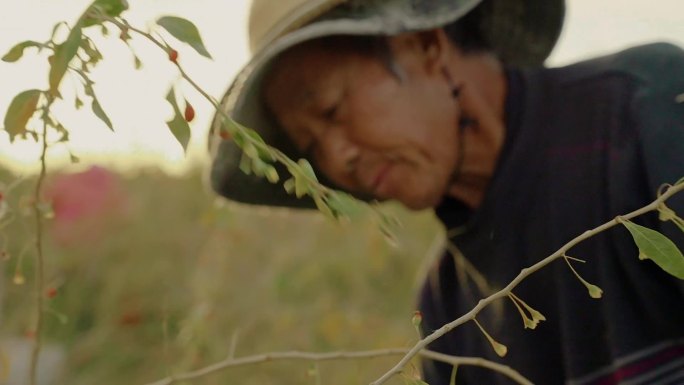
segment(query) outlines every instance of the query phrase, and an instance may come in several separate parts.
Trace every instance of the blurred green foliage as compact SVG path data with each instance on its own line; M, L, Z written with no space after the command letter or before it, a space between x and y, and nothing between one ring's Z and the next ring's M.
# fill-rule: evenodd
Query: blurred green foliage
M56 218L47 222L46 255L46 285L58 289L55 297L48 300L46 342L64 347L67 359L64 376L54 383L67 385L116 384L142 384L223 360L229 353L232 336L237 335L236 356L291 350L315 351L360 350L410 346L418 339L411 323L417 289L439 226L430 214L410 214L396 207L387 208L405 224L398 233L399 246L389 245L370 215L348 224L330 221L317 212L299 212L241 206L219 201L205 188L199 170L179 179L148 169L122 177L126 206L76 224L77 242L64 242L51 236ZM25 336L33 316L32 269L33 251L30 246L20 262L19 254L34 237L32 217L21 215L21 196L31 194L33 179L22 182L7 199L17 215L10 225L1 228L10 258L3 263L1 337ZM229 369L192 382L196 384L284 385L316 384L307 362L275 362ZM361 361L324 362L319 365L322 384L364 384L373 380L396 363L398 356ZM26 285L14 285L11 280L19 264L27 279ZM16 176L0 173L5 184ZM55 313L69 318L64 324Z

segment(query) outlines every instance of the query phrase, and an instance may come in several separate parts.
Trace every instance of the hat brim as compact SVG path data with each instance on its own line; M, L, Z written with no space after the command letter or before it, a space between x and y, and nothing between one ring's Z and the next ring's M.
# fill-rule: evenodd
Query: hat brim
M294 157L298 155L292 144L266 110L261 97L261 83L275 57L299 43L321 37L336 35L395 35L400 33L432 29L445 26L458 20L479 4L480 0L453 0L431 1L428 9L393 9L397 4L420 3L414 2L387 0L383 2L369 2L383 5L381 10L347 10L345 15L335 14L335 9L318 19L275 40L256 53L250 61L241 71L221 101L221 110L237 122L258 132L268 144ZM482 27L494 53L506 64L519 65L541 65L553 48L561 31L564 15L564 0L486 0L489 8ZM315 208L312 200L306 197L298 198L286 192L281 182L271 184L264 178L243 173L239 167L242 151L232 140L220 140L218 133L223 120L218 113L213 120L210 138L210 150L212 154L212 163L209 177L213 190L230 200L251 204L300 208ZM282 165L275 165L279 174L286 175L287 171ZM319 178L325 185L332 185L323 178Z

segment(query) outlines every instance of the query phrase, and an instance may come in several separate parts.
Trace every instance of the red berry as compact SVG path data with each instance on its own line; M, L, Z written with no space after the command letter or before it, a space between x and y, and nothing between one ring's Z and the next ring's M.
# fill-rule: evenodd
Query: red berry
M176 50L172 49L169 52L169 60L174 63L177 63L178 56L178 52Z
M226 130L221 130L219 134L219 135L222 139L227 140L231 139L231 137L230 133Z
M186 107L184 113L184 117L187 122L191 122L194 119L195 115L195 111L191 104L186 101Z
M46 290L46 295L48 298L52 298L56 297L57 293L57 289L55 287L51 287Z
M135 326L141 323L143 317L138 311L134 310L128 310L121 315L119 319L119 325L124 326Z

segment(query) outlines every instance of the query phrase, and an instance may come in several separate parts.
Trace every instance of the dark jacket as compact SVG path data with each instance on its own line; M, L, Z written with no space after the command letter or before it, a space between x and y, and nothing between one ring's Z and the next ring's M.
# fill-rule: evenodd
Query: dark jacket
M483 203L476 211L470 211L458 201L446 198L435 212L448 229L459 229L451 241L488 282L488 288L478 287L453 255L446 253L426 281L419 300L427 333L471 310L479 300L507 285L522 269L541 260L581 233L652 202L661 183L673 183L684 176L684 102L684 51L669 44L651 44L563 68L510 71L506 113L507 138L497 169ZM627 229L620 227L606 231L572 248L568 254L587 263L571 262L583 279L602 288L604 298L594 299L561 259L525 279L513 292L547 318L534 330L525 330L517 309L508 299L484 310L477 319L496 340L508 346L508 356L499 358L473 322L468 322L437 341L429 348L453 355L478 356L509 365L536 384L624 384L684 384L684 282L664 272L651 261L639 261L637 249ZM475 367L459 367L456 384L514 384L511 380L491 371ZM672 224L659 221L656 214L647 214L634 221L664 233L684 250L684 234ZM426 381L431 385L448 385L451 366L429 362L425 363ZM667 204L684 217L684 192Z

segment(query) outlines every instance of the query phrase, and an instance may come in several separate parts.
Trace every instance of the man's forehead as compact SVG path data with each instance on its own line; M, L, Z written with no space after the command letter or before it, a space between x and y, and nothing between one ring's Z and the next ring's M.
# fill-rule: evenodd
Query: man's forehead
M349 60L354 54L350 52L345 53L314 46L308 46L300 49L290 51L283 54L274 61L264 82L265 95L268 101L281 103L285 101L288 105L294 103L308 105L319 97L319 89L326 85L330 84L330 75L340 68L349 64ZM273 100L274 98L279 99L286 97L286 100Z

